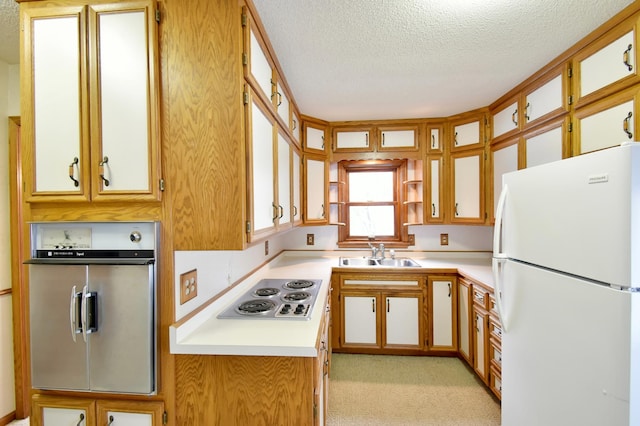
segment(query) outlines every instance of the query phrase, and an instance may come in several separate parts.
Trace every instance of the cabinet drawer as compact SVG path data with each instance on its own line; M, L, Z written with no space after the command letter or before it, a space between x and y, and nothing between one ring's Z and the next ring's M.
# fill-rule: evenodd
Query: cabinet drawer
M491 315L489 318L489 329L490 335L491 337L497 339L499 343L501 341L502 333L502 327L498 318L494 316Z
M488 309L489 305L488 304L488 294L485 290L480 288L474 287L473 290L473 298L474 304L475 304L485 309Z
M499 371L492 366L490 370L489 386L493 393L501 400L501 389L502 391L501 375L500 371Z
M385 280L351 279L344 279L342 282L342 286L352 286L357 287L361 286L372 287L388 286L395 287L395 286L402 287L413 287L417 288L421 285L419 280Z
M502 352L500 344L497 340L492 338L490 341L490 346L489 361L493 368L497 368L500 372L501 370L502 356Z

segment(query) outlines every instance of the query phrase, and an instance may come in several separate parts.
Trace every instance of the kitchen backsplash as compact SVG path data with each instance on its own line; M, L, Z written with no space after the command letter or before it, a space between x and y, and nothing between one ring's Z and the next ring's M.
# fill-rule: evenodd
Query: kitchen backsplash
M261 242L243 251L175 251L174 256L175 274L174 281L175 301L176 299L175 318L179 320L228 287L279 253L283 250L340 250L337 246L337 226L319 226L315 227L300 227L268 239L268 254L265 254L265 243ZM415 234L416 244L407 250L413 251L459 252L464 251L491 251L493 228L488 226L422 225L410 227L409 232ZM197 268L198 282L197 296L180 306L180 274ZM440 234L448 234L448 245L444 246L440 245ZM307 234L313 234L314 245L307 245Z

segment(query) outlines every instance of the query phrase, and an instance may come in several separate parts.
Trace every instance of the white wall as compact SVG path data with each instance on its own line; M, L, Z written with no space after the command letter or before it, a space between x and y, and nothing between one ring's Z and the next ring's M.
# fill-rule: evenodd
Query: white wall
M8 117L19 115L19 65L12 65L0 61L0 291L11 287L10 252L11 254L10 237L9 204ZM0 418L15 411L15 401L13 351L13 345L11 295L7 296L0 296Z
M264 254L264 243L260 243L243 251L178 251L174 253L174 261L175 269L174 286L176 305L176 320L182 318L281 251L285 249L294 250L339 250L337 245L338 233L337 226L318 226L314 227L298 227L288 232L269 239L269 255ZM486 226L434 225L410 227L410 233L415 233L416 245L408 249L412 251L431 251L435 252L454 251L490 251L492 242L492 228ZM180 306L180 274L197 268L198 278L198 289L197 296ZM440 233L449 233L449 246L440 246ZM306 245L306 234L314 234L314 246Z

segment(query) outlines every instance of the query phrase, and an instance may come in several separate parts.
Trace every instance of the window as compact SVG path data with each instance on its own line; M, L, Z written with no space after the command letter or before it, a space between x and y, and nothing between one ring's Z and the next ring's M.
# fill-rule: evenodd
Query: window
M368 242L383 243L392 247L408 247L407 228L402 226L401 217L403 217L402 183L406 175L406 160L373 160L371 161L342 161L338 163L339 180L345 184L339 187L340 213L341 220L346 225L339 228L339 247L366 247Z

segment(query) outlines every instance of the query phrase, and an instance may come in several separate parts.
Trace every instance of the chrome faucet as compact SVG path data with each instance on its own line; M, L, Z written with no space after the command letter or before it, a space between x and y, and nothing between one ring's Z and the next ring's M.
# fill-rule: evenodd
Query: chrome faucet
M383 243L379 243L379 247L375 247L369 240L368 244L372 252L371 258L373 259L377 259L379 258L384 259L385 257L385 247Z

